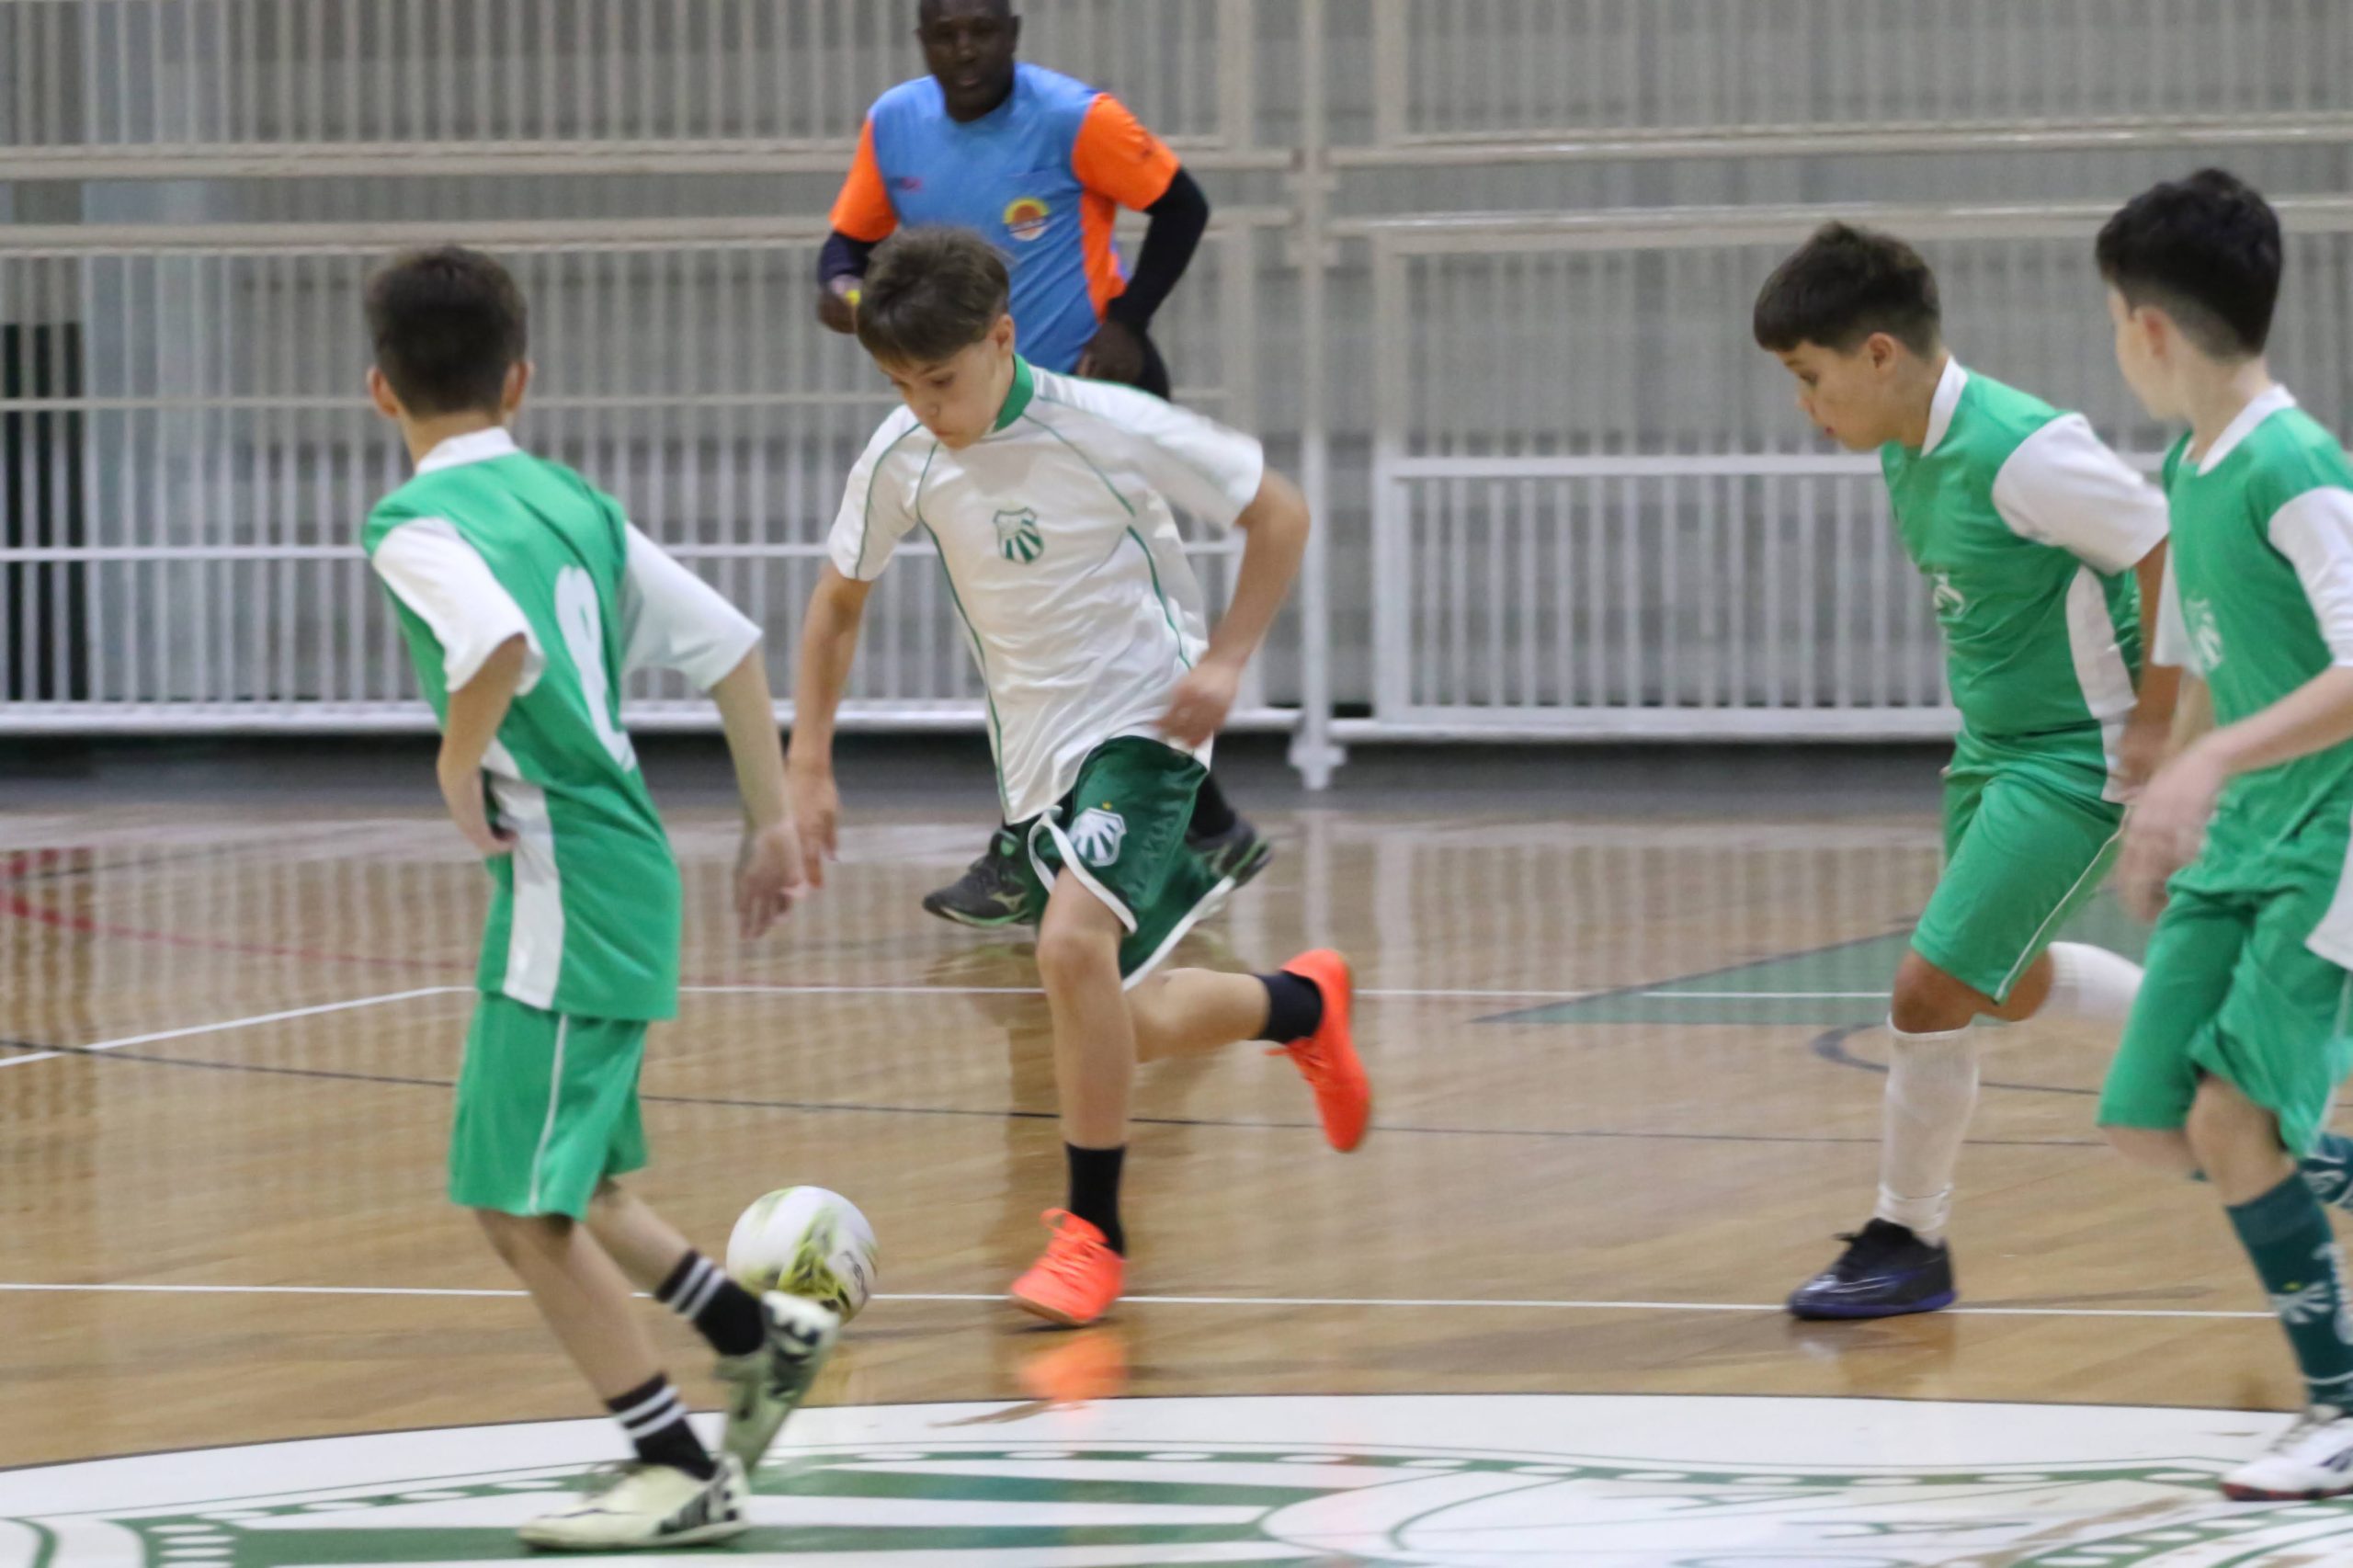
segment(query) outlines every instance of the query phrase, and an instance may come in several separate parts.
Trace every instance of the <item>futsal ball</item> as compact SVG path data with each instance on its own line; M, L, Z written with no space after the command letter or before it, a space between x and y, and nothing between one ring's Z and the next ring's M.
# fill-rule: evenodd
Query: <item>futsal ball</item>
M847 1323L866 1306L878 1276L878 1247L874 1232L864 1215L847 1199L822 1187L799 1186L768 1193L745 1211L732 1233L727 1250L726 1270L736 1281L756 1293L777 1291L828 1305Z

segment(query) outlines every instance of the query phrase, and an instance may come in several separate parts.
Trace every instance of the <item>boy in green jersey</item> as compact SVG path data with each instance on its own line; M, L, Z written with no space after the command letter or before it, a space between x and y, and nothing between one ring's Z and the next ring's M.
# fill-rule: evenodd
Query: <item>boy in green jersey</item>
M1297 489L1266 465L1259 442L1142 392L1037 369L1017 354L1006 264L985 240L965 230L917 227L879 250L863 288L858 335L905 403L883 423L851 474L803 629L789 767L813 881L833 850L839 802L831 763L832 733L868 597L902 541L920 529L934 547L983 682L1005 822L1017 824L1023 919L1038 922L1037 965L1051 1011L1069 1187L1045 1254L1010 1291L1021 1309L1062 1324L1086 1324L1108 1312L1124 1290L1127 1244L1120 1200L1137 1060L1267 1040L1288 1053L1316 1096L1327 1141L1345 1153L1366 1135L1371 1094L1351 1039L1351 972L1339 953L1318 949L1264 976L1154 970L1235 881L1186 843L1193 799L1246 665L1274 618L1299 563L1311 520ZM1212 633L1171 506L1245 535L1231 605Z
M2158 624L2158 658L2191 668L2204 682L2217 727L2184 748L2147 784L2128 825L2119 882L2129 902L2158 919L2147 956L2148 976L2103 1089L2098 1119L2110 1142L2131 1158L2211 1182L2289 1338L2306 1385L2308 1411L2264 1455L2225 1477L2224 1492L2242 1499L2311 1498L2353 1493L2353 1336L2341 1255L2323 1201L2344 1202L2351 1142L2325 1130L2333 1096L2353 1061L2353 461L2268 374L2265 356L2284 258L2278 218L2259 195L2230 174L2211 170L2146 190L2111 218L2097 243L2123 378L2151 415L2189 425L2163 470L2175 541Z
M680 671L718 703L748 815L735 895L743 936L761 936L790 910L804 881L757 630L627 521L619 504L569 470L528 455L506 432L527 389L526 307L511 278L489 256L452 248L402 256L373 278L367 293L373 403L399 426L416 475L374 508L362 535L443 732L438 775L450 818L485 858L494 884L476 984L480 994L457 1085L449 1189L525 1285L551 1329L631 1439L636 1461L599 1479L582 1500L522 1529L533 1546L579 1550L696 1545L743 1532L746 1478L832 1350L839 1321L825 1306L773 1294L758 1300L728 1278L617 1180L646 1162L637 1095L647 1023L676 1015L680 933L679 873L620 716L622 675L645 665ZM731 1402L722 1454L708 1454L634 1312L632 1282L688 1318L717 1352Z
M1893 237L1833 222L1779 266L1755 303L1754 336L1795 375L1807 418L1850 450L1879 450L1903 547L1931 583L1961 728L1945 781L1945 869L1894 979L1877 1211L1832 1266L1790 1296L1790 1312L1807 1318L1870 1318L1938 1310L1957 1299L1946 1228L1955 1170L1979 1087L1973 1020L2071 1017L2122 1021L2141 976L2136 965L2096 947L2052 941L2052 933L2095 892L2110 862L2125 801L2158 756L2173 716L2174 673L2143 673L2141 602L2161 582L2166 527L2163 499L2093 435L2087 421L1960 366L1943 344L1937 281L1917 253Z

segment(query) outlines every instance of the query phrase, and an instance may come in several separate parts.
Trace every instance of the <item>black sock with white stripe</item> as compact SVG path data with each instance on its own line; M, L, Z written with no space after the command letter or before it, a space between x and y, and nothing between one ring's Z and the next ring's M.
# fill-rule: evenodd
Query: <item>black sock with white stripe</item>
M656 1293L657 1301L688 1320L720 1356L728 1357L746 1355L758 1348L766 1339L766 1321L758 1300L697 1251L688 1250Z
M642 1463L676 1468L706 1482L716 1474L716 1464L688 1423L687 1407L665 1374L657 1374L650 1381L606 1403L629 1437Z

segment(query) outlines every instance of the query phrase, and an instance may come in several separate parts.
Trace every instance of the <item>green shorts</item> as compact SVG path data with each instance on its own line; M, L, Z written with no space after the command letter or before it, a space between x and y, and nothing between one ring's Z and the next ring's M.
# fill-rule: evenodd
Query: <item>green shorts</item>
M1120 974L1131 986L1149 973L1185 934L1233 888L1186 844L1195 797L1208 770L1194 757L1142 737L1117 737L1086 757L1072 792L1051 812L1014 828L1027 846L1020 876L1025 893L1024 920L1041 920L1054 879L1066 868L1116 915L1127 931L1120 949Z
M525 1216L564 1215L582 1220L600 1182L643 1167L647 1153L637 1100L647 1025L644 1021L579 1018L534 1008L500 994L483 994L478 999L457 1087L449 1160L449 1198L460 1206Z
M2097 892L2114 858L2123 808L2101 798L2105 770L2063 758L2043 758L1965 737L1945 776L1945 869L1911 938L1912 949L1946 973L1995 1001L2003 1001L2071 915Z
M2101 1125L2175 1130L2185 1124L2202 1074L2222 1078L2278 1118L2283 1147L2299 1156L2308 1153L2326 1120L2336 1087L2353 1068L2347 1028L2353 974L2305 945L2326 914L2346 875L2345 847L2340 840L2295 856L2213 867L2202 860L2177 876L2146 953L2144 980L2105 1084L2097 1117Z

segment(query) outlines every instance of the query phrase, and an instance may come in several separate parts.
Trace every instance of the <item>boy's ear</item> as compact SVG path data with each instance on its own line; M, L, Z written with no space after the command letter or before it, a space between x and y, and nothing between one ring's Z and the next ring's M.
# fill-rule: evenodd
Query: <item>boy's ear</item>
M399 401L389 381L378 366L370 365L366 373L366 383L371 403L382 417L396 421L402 417L403 411Z
M520 360L508 368L502 390L501 406L502 414L511 417L522 403L533 376L535 367L530 360Z

